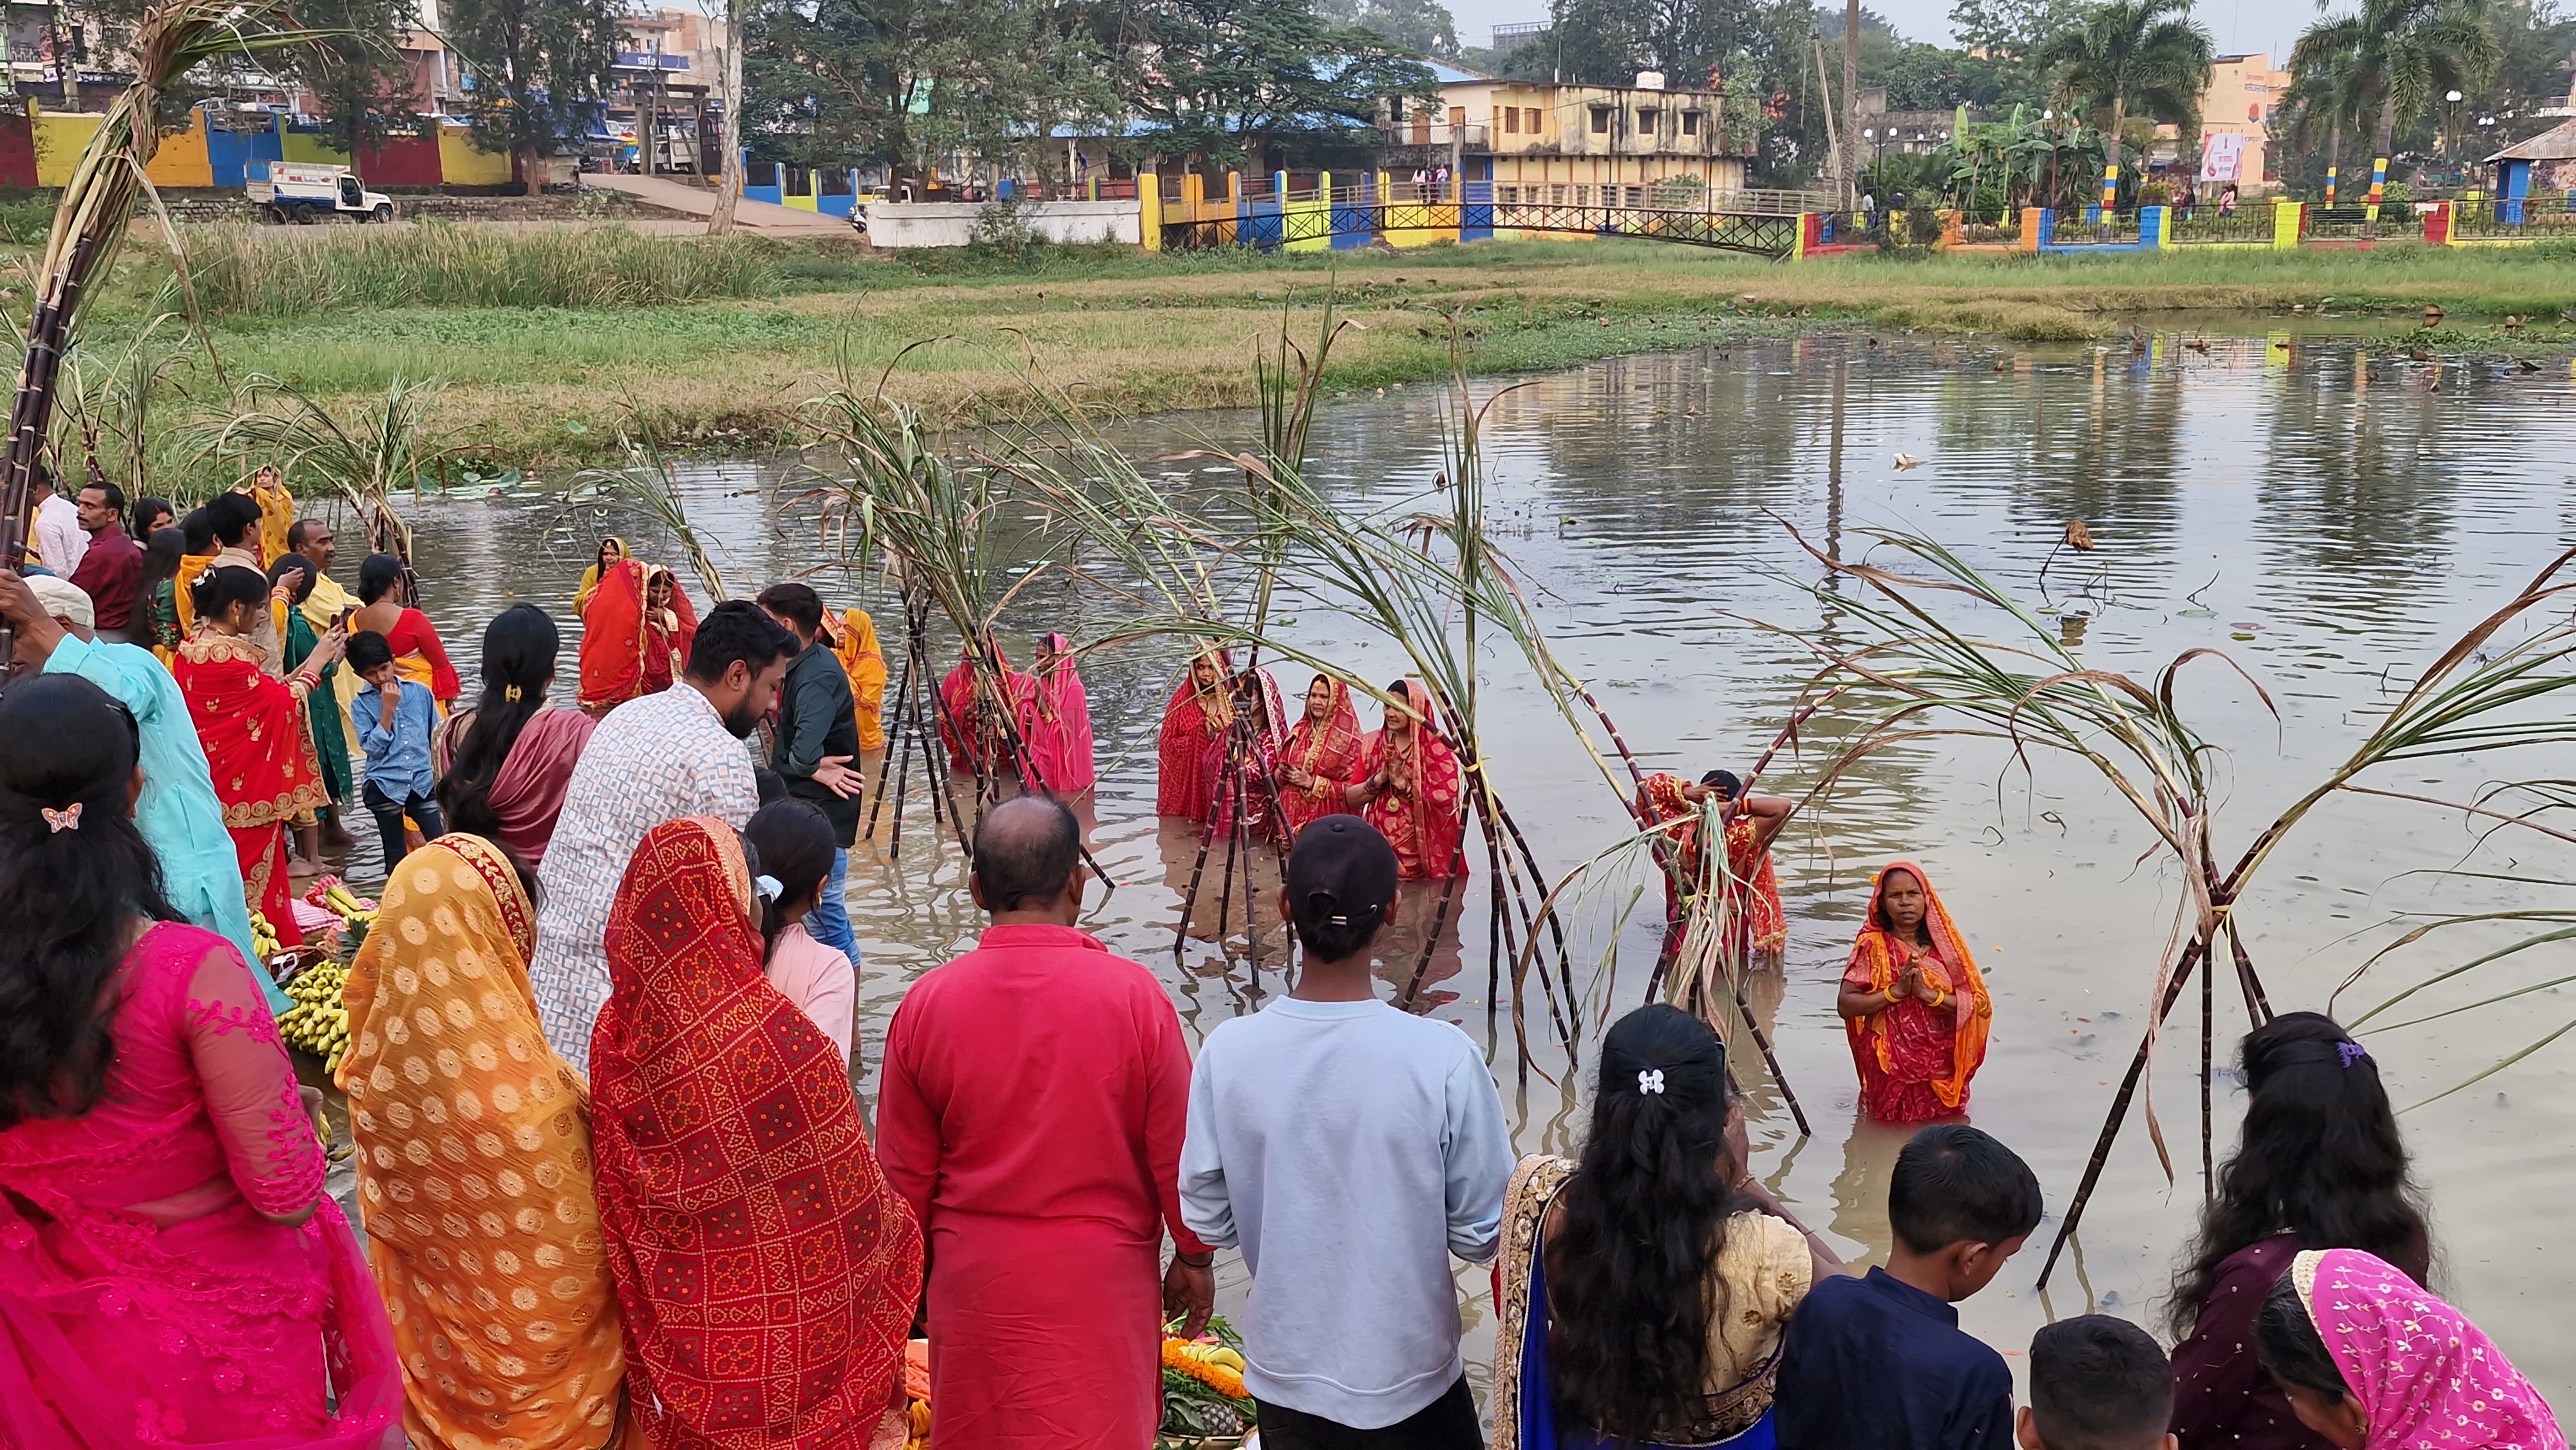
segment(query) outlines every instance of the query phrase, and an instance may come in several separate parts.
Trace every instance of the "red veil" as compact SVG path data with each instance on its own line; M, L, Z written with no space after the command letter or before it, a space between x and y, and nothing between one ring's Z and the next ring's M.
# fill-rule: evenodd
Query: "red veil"
M1315 786L1303 789L1291 787L1284 779L1278 784L1286 828L1292 836L1315 818L1348 811L1341 790L1360 777L1359 762L1367 743L1350 689L1343 681L1319 675L1332 691L1331 714L1320 728L1302 712L1282 751L1281 765L1303 768L1315 778Z
M1418 718L1407 742L1392 745L1384 727L1367 738L1356 777L1365 780L1389 764L1410 765L1413 778L1411 792L1383 791L1366 803L1359 814L1384 835L1398 854L1401 878L1444 880L1468 874L1462 847L1465 825L1463 772L1453 747L1439 733L1435 706L1425 685L1406 679L1395 690Z
M944 677L939 687L938 733L949 748L953 768L968 769L980 762L988 772L1009 761L1010 743L997 724L991 726L987 740L987 721L979 714L972 647L961 646L961 662ZM1002 685L1007 706L1015 717L1021 716L1038 683L1032 676L1013 670L998 643L993 644L993 657L1002 672Z
M646 618L645 599L649 576L666 572L632 558L618 560L601 579L582 610L584 630L579 653L580 688L578 702L583 709L602 710L671 686L683 665L698 625L693 607L674 575L671 609L678 621L676 635Z
M766 980L750 879L735 831L714 819L692 818L659 824L640 843L619 887L604 937L612 990L592 1032L593 1123L599 1208L627 1331L631 1403L652 1445L666 1449L866 1446L883 1412L900 1404L903 1351L923 1278L923 1238L908 1206L889 1190L865 1133L846 1065L814 1024Z
M1180 817L1204 824L1212 814L1211 780L1204 767L1210 741L1221 742L1232 718L1227 682L1233 675L1227 651L1211 644L1195 654L1166 705L1159 734L1157 814ZM1214 660L1220 680L1216 689L1204 697L1195 680L1195 666L1200 658Z
M1076 670L1071 639L1060 633L1044 635L1042 645L1051 658L1041 665L1026 692L1015 692L1018 729L1037 780L1058 800L1071 801L1096 783L1094 739L1085 686Z
M1285 745L1283 700L1271 671L1255 668L1248 672L1258 684L1264 716L1247 745L1248 754L1237 767L1244 814L1258 829L1271 819L1269 797ZM1225 768L1230 732L1225 730L1207 742L1200 759L1201 793L1206 802L1204 823L1217 832L1230 831L1234 819L1230 813ZM1239 676L1228 679L1229 691L1240 687Z
M233 839L251 906L260 911L285 946L302 944L292 911L282 826L291 818L329 803L306 725L303 698L294 687L261 671L262 650L246 639L203 631L181 644L172 666L207 758L226 829Z

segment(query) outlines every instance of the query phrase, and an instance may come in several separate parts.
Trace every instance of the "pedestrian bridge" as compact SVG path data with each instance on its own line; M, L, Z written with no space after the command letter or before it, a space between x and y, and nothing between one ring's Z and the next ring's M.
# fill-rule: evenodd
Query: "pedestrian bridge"
M1169 250L1236 246L1294 252L1356 249L1382 243L1400 248L1440 241L1478 241L1504 236L1631 237L1782 259L1798 252L1802 216L1825 210L1819 199L1801 192L1748 192L1706 197L1699 205L1652 204L1658 188L1505 186L1470 180L1454 199L1411 194L1416 188L1356 186L1203 199L1154 197L1161 215L1149 230Z

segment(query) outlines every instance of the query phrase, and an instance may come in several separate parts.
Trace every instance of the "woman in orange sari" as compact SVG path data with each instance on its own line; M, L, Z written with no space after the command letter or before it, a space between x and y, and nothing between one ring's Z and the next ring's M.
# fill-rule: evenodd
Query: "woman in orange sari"
M284 826L295 817L329 803L302 707L324 670L340 658L348 635L335 625L284 681L262 672L263 651L249 637L268 607L272 587L258 571L235 566L210 570L195 580L190 590L200 628L181 645L173 669L205 751L227 831L233 839L249 906L263 915L283 945L302 944L291 906Z
M1311 821L1325 815L1345 813L1344 791L1358 778L1360 756L1366 742L1348 684L1319 673L1306 693L1304 715L1291 731L1281 757L1278 779L1286 829L1291 839Z
M1971 1079L1984 1059L1992 1006L1986 986L1959 932L1919 865L1899 861L1884 868L1874 881L1871 905L1842 981L1838 1001L1861 1082L1863 1113L1884 1123L1911 1124L1958 1116L1967 1110Z
M1381 730L1370 736L1359 760L1358 779L1345 791L1345 800L1389 841L1398 856L1400 880L1447 880L1469 874L1462 848L1466 812L1461 765L1453 748L1439 733L1434 702L1425 685L1412 679L1392 684Z
M889 1190L862 1123L848 1068L823 1032L767 979L751 873L735 830L715 819L689 818L656 825L639 844L617 892L604 937L612 991L595 1024L591 1052L598 1205L625 1324L633 1412L656 1450L836 1450L869 1445L889 1413L902 1410L902 1361L923 1278L923 1239L908 1204Z
M863 754L883 751L886 741L883 724L884 695L888 673L871 614L855 608L845 610L837 623L826 615L825 626L832 636L832 646L849 679Z
M585 1083L546 1044L526 975L535 915L512 861L486 839L452 832L411 853L389 873L374 927L354 960L344 990L352 1048L337 1077L348 1097L368 1261L390 1315L403 1372L406 1431L415 1450L474 1450L503 1443L531 1450L597 1450L617 1442L625 1370L621 1319L599 1229Z
M583 612L584 632L579 654L579 707L599 717L628 700L669 689L684 666L697 626L693 607L669 570L627 558L616 561L601 579Z
M1204 765L1212 742L1220 746L1233 721L1229 657L1223 649L1210 644L1200 650L1167 703L1159 733L1157 815L1184 817L1204 826L1212 814L1211 784Z

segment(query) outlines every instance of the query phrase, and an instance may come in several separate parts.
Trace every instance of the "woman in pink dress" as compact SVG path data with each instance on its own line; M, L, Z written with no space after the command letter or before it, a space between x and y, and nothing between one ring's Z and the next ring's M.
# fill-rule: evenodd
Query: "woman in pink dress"
M250 968L223 938L178 921L161 898L159 865L130 817L139 744L132 716L85 679L48 675L13 685L0 704L0 901L0 1084L0 1442L19 1450L124 1450L138 1446L220 1446L227 1450L368 1450L401 1443L402 1390L385 1313L346 1219L324 1190L325 1162L280 1038Z
M1212 744L1220 746L1233 723L1232 696L1227 684L1232 673L1227 652L1213 644L1200 648L1166 705L1158 739L1157 815L1183 817L1204 826L1213 812L1205 763Z
M1094 739L1085 686L1076 670L1073 643L1062 633L1050 633L1040 638L1032 686L1017 699L1018 728L1027 752L1024 773L1032 790L1042 787L1056 798L1069 803L1093 788L1096 778Z

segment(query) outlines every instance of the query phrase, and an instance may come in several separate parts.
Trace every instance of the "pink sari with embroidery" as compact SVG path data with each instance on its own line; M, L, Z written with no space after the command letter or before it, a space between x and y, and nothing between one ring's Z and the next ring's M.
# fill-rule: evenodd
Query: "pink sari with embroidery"
M1040 784L1058 800L1071 802L1096 784L1094 733L1084 685L1076 669L1071 640L1059 632L1045 636L1037 670L1026 693L1015 695L1018 728L1027 753L1023 773L1033 772L1032 788Z
M368 1450L401 1444L402 1390L385 1313L345 1216L324 1191L325 1159L298 1096L291 1065L251 971L223 938L189 925L156 924L130 950L115 983L114 1053L99 1104L74 1119L27 1119L0 1133L0 1443L18 1450L132 1450L147 1445L229 1450ZM293 1228L263 1218L310 1206L313 1217Z
M2549 1404L2491 1340L2459 1311L2414 1283L2402 1270L2362 1250L2302 1251L2294 1258L2290 1275L2311 1320L2367 1421L2366 1450L2415 1450L2419 1447L2459 1447L2463 1450L2566 1450L2567 1444Z

